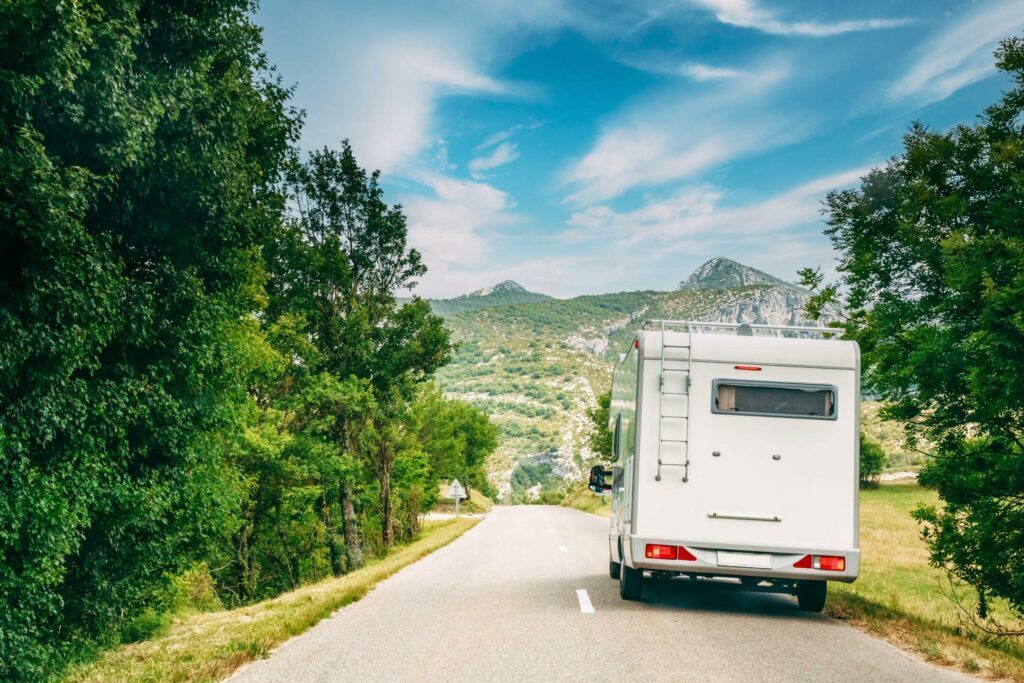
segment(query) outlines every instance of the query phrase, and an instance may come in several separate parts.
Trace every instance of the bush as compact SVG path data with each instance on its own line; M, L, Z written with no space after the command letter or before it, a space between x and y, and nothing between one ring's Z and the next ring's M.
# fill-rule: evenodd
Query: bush
M876 485L878 477L887 464L887 456L880 444L861 433L860 438L860 481L862 485Z

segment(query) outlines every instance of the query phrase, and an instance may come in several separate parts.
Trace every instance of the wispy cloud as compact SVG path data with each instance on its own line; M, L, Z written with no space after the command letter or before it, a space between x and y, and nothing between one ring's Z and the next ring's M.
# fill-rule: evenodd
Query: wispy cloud
M723 192L707 186L683 188L666 198L652 198L641 208L620 213L604 205L590 207L573 213L563 238L571 241L596 240L606 241L610 236L621 244L657 243L659 250L679 250L678 238L712 237L718 239L728 236L755 237L810 224L820 220L821 202L828 190L850 186L868 173L871 167L860 167L819 178L760 201L733 207L719 208L720 200L725 196Z
M678 69L678 73L700 82L706 81L727 80L750 77L751 73L735 69L719 67L697 63L687 63L682 65Z
M892 99L916 98L929 102L944 99L961 88L995 73L993 53L998 41L1019 31L1024 25L1024 4L1019 0L999 0L991 4L980 7L966 17L957 17L925 44L907 72L890 87L889 94Z
M498 144L507 140L520 131L531 131L540 128L543 124L539 121L532 120L527 123L518 124L502 130L497 131L487 136L475 149L478 152Z
M494 147L491 152L483 156L473 158L468 165L469 170L475 177L479 178L483 172L496 168L513 161L520 157L516 144L511 142L503 142Z
M875 18L827 22L813 21L795 21L789 22L779 19L776 14L759 6L751 0L695 0L696 3L714 12L716 19L723 23L777 35L799 35L813 37L826 37L845 33L892 28L914 23L914 18Z
M563 174L563 180L572 190L567 201L580 205L606 201L632 188L661 184L689 177L755 151L761 152L802 137L812 124L808 117L796 117L794 111L771 106L771 91L788 72L783 67L761 72L756 78L737 80L715 91L701 94L669 92L660 97L636 103L604 129L591 149Z
M673 57L661 55L626 55L617 55L618 61L632 68L651 73L662 75L680 77L699 82L728 80L757 77L754 72L691 61L680 61Z
M490 254L483 234L486 230L506 225L513 219L511 212L516 206L510 194L485 183L456 179L438 174L422 174L416 179L432 192L432 197L418 196L407 197L403 203L409 222L410 241L423 255L430 268L427 276L436 291L444 288L444 275L455 267L479 264Z

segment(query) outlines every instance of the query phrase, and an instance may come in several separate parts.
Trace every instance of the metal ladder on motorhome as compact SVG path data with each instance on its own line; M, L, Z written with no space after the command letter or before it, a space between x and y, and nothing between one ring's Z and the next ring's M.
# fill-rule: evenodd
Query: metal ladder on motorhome
M661 338L659 376L658 467L656 481L661 481L661 467L683 467L682 483L688 482L688 477L690 461L689 456L689 389L691 385L692 357L692 328L687 322L686 327L687 339L685 345L666 345L665 321L661 321ZM666 348L671 349L686 349L686 369L666 368ZM663 431L665 419L674 420L682 419L685 425L682 438L665 438ZM662 457L664 444L676 444L683 448L684 462L664 462ZM683 405L682 414L666 414L666 397L673 401L677 400ZM666 380L674 376L684 375L681 379L681 391L665 391L673 388L671 381L667 384ZM670 363L681 360L669 358Z

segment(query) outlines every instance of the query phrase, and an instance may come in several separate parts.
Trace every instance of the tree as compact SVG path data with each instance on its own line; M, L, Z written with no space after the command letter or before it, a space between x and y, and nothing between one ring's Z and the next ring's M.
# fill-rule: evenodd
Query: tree
M611 390L597 397L597 406L587 411L592 423L591 429L587 437L589 450L595 454L596 459L606 462L614 461L613 445L614 433L608 429L610 416Z
M868 437L862 432L860 436L860 444L859 449L860 455L859 462L860 480L862 485L877 483L877 479L886 465L887 457L881 445Z
M1024 420L1024 240L1024 38L1005 39L996 53L998 68L1011 76L1015 85L973 125L960 125L947 132L937 132L915 123L905 137L903 154L865 176L859 189L830 192L826 201L827 233L839 253L840 281L824 287L819 273L804 270L804 282L819 289L808 311L842 306L847 334L862 345L865 385L886 402L885 415L903 423L912 439L923 435L938 446L920 481L936 487L945 506L918 509L933 563L976 589L982 616L989 597L1003 598L1024 617L1024 459L1021 455Z
M487 457L494 451L498 444L498 429L482 411L462 401L445 397L433 382L427 382L420 387L412 407L411 419L416 440L428 457L434 481L457 479L467 486L490 492L490 486L486 478L485 465Z
M373 410L361 415L338 414L335 433L339 443L362 442L358 454L376 475L382 519L381 538L386 548L394 541L392 506L392 471L404 435L405 415L417 385L450 359L450 334L440 317L433 315L428 303L417 297L403 306L397 306L395 291L412 289L426 270L417 251L407 247L407 224L400 206L388 206L379 185L379 173L367 174L356 161L349 143L345 140L340 151L325 149L311 153L305 164L294 160L287 179L294 210L282 225L278 241L267 250L270 267L268 320L289 312L306 318L308 333L319 354L319 368L341 379L354 378L365 382L372 394ZM341 496L346 506L351 505L353 480L343 481Z
M268 72L247 2L234 0L171 4L146 0L115 0L107 2L3 2L0 18L0 249L5 261L0 276L0 570L0 678L41 678L56 647L103 633L135 614L164 577L206 553L218 529L230 526L237 501L233 474L224 462L226 435L237 433L242 393L242 317L259 306L259 250L284 205L277 187L285 152L295 137L297 118L286 109L287 91L259 74Z

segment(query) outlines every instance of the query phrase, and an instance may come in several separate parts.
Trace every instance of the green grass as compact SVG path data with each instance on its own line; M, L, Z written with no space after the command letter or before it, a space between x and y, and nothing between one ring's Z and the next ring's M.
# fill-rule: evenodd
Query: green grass
M104 653L91 662L74 666L67 672L65 680L74 682L127 681L213 681L222 679L244 664L264 657L276 646L308 629L341 607L361 599L380 581L454 540L477 523L478 519L464 518L428 524L418 539L352 573L305 586L276 598L242 608L190 615L173 623L166 633L148 641L122 646Z
M962 625L958 608L944 593L949 588L944 573L928 565L928 554L919 532L919 524L909 515L919 504L937 504L936 492L911 484L894 484L861 491L860 539L862 560L859 577L854 584L830 583L827 613L872 634L882 637L935 663L991 678L1024 682L1024 639L996 640L982 637ZM580 510L606 516L610 515L610 501L582 487L570 493L561 504ZM1005 623L1013 620L1005 605L994 600L990 607L995 616Z
M582 486L571 491L563 500L561 504L585 512L607 517L610 516L611 506L611 497L598 495L592 492L584 486Z

